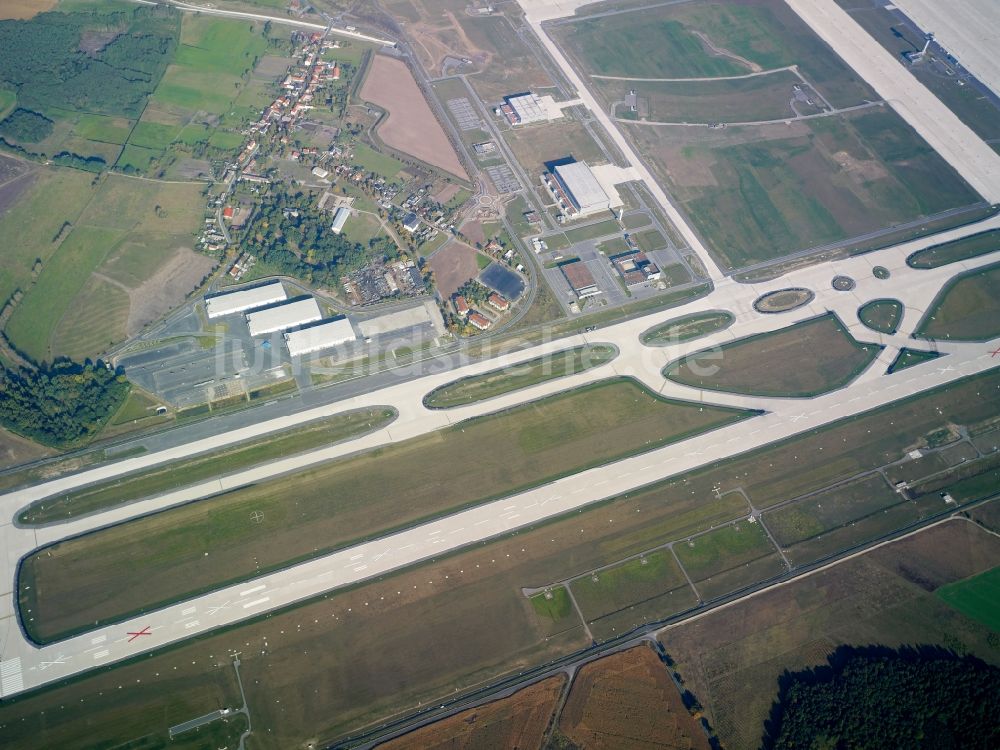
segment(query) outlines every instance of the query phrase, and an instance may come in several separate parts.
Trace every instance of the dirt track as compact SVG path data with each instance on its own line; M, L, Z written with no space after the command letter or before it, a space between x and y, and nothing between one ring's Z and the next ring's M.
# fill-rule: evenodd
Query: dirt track
M386 145L459 177L464 180L469 179L444 131L434 115L406 65L401 61L377 54L361 91L362 98L388 111L386 121L378 127L378 135Z

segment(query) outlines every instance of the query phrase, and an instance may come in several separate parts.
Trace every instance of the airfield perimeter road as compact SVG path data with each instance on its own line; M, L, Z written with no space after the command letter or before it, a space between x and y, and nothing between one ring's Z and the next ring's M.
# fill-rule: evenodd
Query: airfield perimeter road
M0 598L0 697L7 697L346 585L361 581L739 453L1000 365L989 353L999 343L965 344L939 342L935 347L948 356L887 377L883 372L909 338L936 292L955 274L996 261L998 253L928 271L907 268L905 256L920 248L1000 225L1000 216L977 224L866 256L808 267L760 285L744 285L719 277L713 293L693 303L610 326L588 337L576 336L523 350L511 355L383 388L332 404L259 423L156 453L135 457L0 496L0 533L6 554L0 557L0 575L7 584ZM765 410L764 415L642 455L619 461L233 586L41 648L27 641L16 622L16 562L40 544L125 519L230 486L288 471L355 450L423 434L457 420L503 408L614 374L632 376L667 396ZM191 490L145 501L44 529L21 529L12 523L18 511L32 500L281 429L352 408L382 404L396 407L400 416L390 427L354 441L279 461ZM664 381L661 366L683 354L752 334L782 327L829 310L835 311L858 339L886 345L877 360L850 385L836 392L811 399L764 399L703 391ZM456 378L524 361L589 340L616 344L621 353L610 365L446 412L426 410L421 399L430 389ZM732 311L738 320L729 330L687 344L655 349L639 345L639 333L653 325L690 312L720 308ZM899 334L884 337L861 326L856 309L870 299L898 297L906 308ZM780 315L762 315L751 304L759 294L791 286L811 288L817 296L808 306ZM990 181L994 173L976 148L950 148L942 153L962 175L977 174ZM848 274L858 282L853 292L835 292L830 285L835 274ZM878 71L878 76L912 77L901 66ZM871 274L876 263L889 269L892 278L881 282ZM554 59L577 86L580 82L560 53ZM152 635L130 641L126 634L148 627ZM909 113L916 118L937 116L932 108ZM563 8L574 4L545 1L534 5ZM657 183L640 171L651 190ZM690 234L679 214L670 214ZM656 198L669 204L657 186ZM596 117L602 110L587 101ZM534 28L546 39L536 18ZM603 123L619 139L618 130Z

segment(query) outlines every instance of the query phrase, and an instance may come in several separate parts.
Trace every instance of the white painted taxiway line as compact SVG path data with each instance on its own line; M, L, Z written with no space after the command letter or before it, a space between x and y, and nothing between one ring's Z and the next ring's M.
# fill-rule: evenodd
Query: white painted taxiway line
M781 411L753 417L735 425L572 476L397 533L324 556L263 577L225 588L45 647L8 642L3 663L18 659L19 680L9 679L5 697L93 668L92 647L102 643L101 665L124 659L223 626L406 567L633 490L659 480L725 460L734 453L722 434L738 436L741 451L747 451L894 401L899 396L886 387L871 387L851 403L839 391L809 400L810 415L801 417L801 404L788 399ZM906 370L905 380L916 392L999 366L998 360L983 356L981 346L968 346L948 356L948 369L932 361ZM124 635L149 629L152 634L130 642ZM880 383L903 379L902 375L886 376ZM228 606L234 601L241 602L240 608ZM266 596L251 597L266 590ZM812 457L803 456L804 465Z
M867 81L897 112L918 133L986 200L992 203L1000 202L1000 156L966 125L833 0L785 0L788 5L853 69Z

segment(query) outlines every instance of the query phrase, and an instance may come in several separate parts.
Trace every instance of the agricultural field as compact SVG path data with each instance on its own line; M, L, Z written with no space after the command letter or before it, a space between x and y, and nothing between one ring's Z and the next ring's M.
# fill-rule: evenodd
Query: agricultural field
M129 133L159 81L176 48L182 14L110 2L100 4L60 6L58 11L80 11L67 13L37 13L53 3L34 3L36 13L14 16L31 19L18 22L0 20L0 35L11 62L3 70L4 85L17 92L17 108L0 126L9 149L55 164L96 172L116 164ZM0 96L0 112L8 108L7 96ZM107 28L113 27L118 31L109 35Z
M897 300L891 299L878 299L867 303L858 310L858 317L865 326L874 331L890 335L896 333L903 316L903 304Z
M664 376L671 380L694 387L763 396L807 397L822 394L846 385L868 366L878 354L880 347L856 341L833 312L779 330L741 339L722 345L717 352L697 352L664 368Z
M10 284L25 293L12 314L5 331L16 347L36 361L50 360L53 356L94 357L175 307L215 266L214 260L191 251L195 232L202 222L204 200L201 185L141 181L112 173L96 179L76 171L62 169L48 173L35 185L43 191L30 190L0 222L0 233L11 224L11 236L21 238L22 260L9 264ZM22 227L16 224L37 209L39 214ZM53 201L53 189L64 199L60 204Z
M388 114L376 131L379 139L389 147L464 180L469 179L446 133L430 108L412 74L403 61L381 55L375 55L359 94L361 98L385 110Z
M618 103L614 112L620 118L650 122L673 123L733 123L781 120L797 116L790 103L794 95L794 86L802 86L803 80L790 70L781 69L772 73L748 77L688 81L682 80L660 81L640 79L592 78L593 87L609 105ZM631 112L624 105L625 98L633 89L641 102L639 112Z
M547 679L518 691L512 696L479 706L434 723L379 746L384 750L427 750L431 748L468 748L491 747L528 748L541 747L565 685L565 676L558 676Z
M774 588L696 620L662 630L659 639L687 687L702 704L707 718L725 748L757 748L783 673L819 665L837 646L879 644L893 648L906 644L928 644L973 654L992 663L1000 663L1000 651L989 629L950 608L934 594L939 587L992 568L1000 562L1000 541L974 525L958 518L778 588Z
M28 558L22 568L23 606L34 613L29 628L42 640L92 625L95 618L113 619L132 612L321 554L364 538L521 490L562 476L675 441L752 415L746 412L661 399L630 380L609 380L549 397L489 416L466 421L441 431L342 460L326 463L287 477L262 482L189 505L177 507L51 547ZM246 521L254 510L265 516L261 524ZM215 564L206 569L204 552L209 551ZM397 501L406 492L405 508Z
M558 719L558 733L579 748L671 748L697 750L709 750L709 740L697 720L685 707L679 689L672 680L665 665L654 650L647 646L639 646L584 665L576 674L567 700Z
M308 424L289 433L282 433L260 442L213 452L181 462L169 463L161 467L108 482L94 484L64 495L32 503L18 517L21 524L34 525L72 518L106 509L127 501L156 495L274 460L353 438L385 426L395 418L391 409L365 409L352 411ZM134 407L140 415L146 412L145 406ZM121 418L130 419L131 415L125 414ZM123 411L131 405L126 402Z
M647 330L640 335L641 342L647 346L664 346L688 341L703 337L727 328L735 322L735 316L727 311L721 310L701 313L696 313L671 320Z
M449 408L476 402L604 365L617 356L617 350L612 346L596 344L583 346L556 353L506 368L468 377L436 388L424 397L424 404L430 408Z
M207 706L239 704L228 653L241 650L243 680L254 719L253 742L261 748L292 748L318 738L323 744L377 722L581 648L590 642L580 621L573 625L568 597L554 596L563 606L550 617L520 590L574 577L746 515L750 510L734 486L744 486L759 508L807 492L902 456L916 441L947 423L974 426L1000 414L1000 374L988 373L807 434L802 439L737 458L513 535L252 621L0 706L0 724L9 748L31 750L39 745L81 750L98 742L115 747L148 735L162 738L169 726L204 713ZM885 557L882 549L834 569L845 572L832 580L811 576L806 590L787 586L749 600L745 606L767 605L735 618L731 608L682 627L714 626L710 633L669 630L664 641L687 686L706 707L710 724L731 739L740 730L751 739L725 746L755 746L783 668L818 663L839 642L875 642L887 630L902 642L936 642L980 652L990 633L938 601L925 590L995 567L1000 550L985 560L981 539L996 547L996 540L965 521L948 524L960 533L930 539L929 556ZM704 666L713 676L714 693L705 688L707 677L691 671L692 650L703 649L712 644ZM805 470L797 456L814 454L821 446L829 460ZM790 615L760 635L760 621L777 611ZM720 725L720 705L735 717ZM89 724L85 737L77 729L84 716Z
M916 334L922 338L967 341L985 341L1000 335L1000 263L975 271L968 272L954 279L943 289L918 327Z
M1000 228L983 232L945 243L929 247L914 253L907 258L907 264L914 268L926 269L935 268L951 263L974 258L1000 250Z
M953 608L994 630L1000 632L1000 570L1000 566L965 580L941 587L936 592L939 597Z
M241 130L250 119L255 119L273 98L271 81L257 81L253 76L255 66L263 58L268 46L260 25L187 13L183 15L179 45L172 61L131 133L117 166L126 171L162 174L179 158L219 158L231 154L243 141Z
M622 124L642 152L648 155L654 172L676 197L727 269L751 266L950 210L977 204L980 199L958 174L888 107L872 107L810 120L793 120L788 124L735 127L712 131L645 124ZM960 215L952 218L955 224L964 221Z

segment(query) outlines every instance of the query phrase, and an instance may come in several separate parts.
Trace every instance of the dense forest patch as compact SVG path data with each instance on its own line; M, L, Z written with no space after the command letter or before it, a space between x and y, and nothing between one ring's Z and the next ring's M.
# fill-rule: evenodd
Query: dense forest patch
M102 363L79 364L68 360L62 360L35 370L0 370L0 424L15 432L45 445L56 447L69 447L95 435L122 404L130 391L130 385L124 376L106 368Z
M1000 726L995 719L1000 713L1000 669L971 656L962 656L938 647L920 646L896 650L880 647L857 648L842 647L829 656L828 665L783 676L781 690L768 725L764 746L778 750L805 748L992 748L1000 746Z

